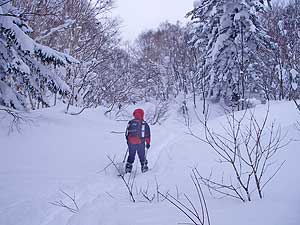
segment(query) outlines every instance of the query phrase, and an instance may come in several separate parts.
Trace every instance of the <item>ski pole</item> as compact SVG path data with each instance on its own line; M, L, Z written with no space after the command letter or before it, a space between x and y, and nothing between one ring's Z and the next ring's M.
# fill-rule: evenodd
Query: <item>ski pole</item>
M123 161L124 164L126 160L126 159L129 149L130 148L127 148Z

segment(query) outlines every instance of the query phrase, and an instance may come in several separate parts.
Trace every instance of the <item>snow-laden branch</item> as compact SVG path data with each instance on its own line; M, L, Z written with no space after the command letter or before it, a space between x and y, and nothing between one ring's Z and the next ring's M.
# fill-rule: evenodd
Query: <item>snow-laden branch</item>
M54 28L49 29L51 30L46 30L40 33L43 35L38 37L37 36L36 41L38 41L39 42L44 39L48 37L57 32L65 31L65 30L69 28L74 24L75 24L76 20L68 19L67 19L64 24L62 24Z

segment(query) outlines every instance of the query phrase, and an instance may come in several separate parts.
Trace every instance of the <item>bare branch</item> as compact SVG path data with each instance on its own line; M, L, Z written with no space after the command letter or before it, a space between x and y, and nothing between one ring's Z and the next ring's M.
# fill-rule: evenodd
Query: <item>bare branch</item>
M7 115L9 116L11 120L9 128L9 133L13 132L15 129L19 132L21 131L21 127L22 123L25 123L29 121L29 120L22 112L18 112L18 111L7 108L4 108L0 107L0 113L1 111L5 113L3 119Z
M131 173L128 179L128 181L126 181L125 176L125 174L123 174L118 167L114 161L115 160L110 158L112 157L108 156L107 157L110 161L114 167L115 167L119 174L119 175L121 178L127 189L131 199L133 202L137 202L136 201L134 197L132 189L133 189L133 185L136 174L136 171L132 179L132 182L130 182L131 180Z
M66 197L72 201L72 204L73 206L68 205L61 200L58 200L53 202L49 202L50 204L60 207L64 208L68 210L73 213L75 213L79 212L79 208L77 203L76 200L75 192L73 196L69 195L69 194L62 190L60 190L61 194L62 192Z
M13 0L7 0L7 1L1 4L0 3L0 7L1 7L6 4L7 4Z
M285 138L281 132L281 127L277 125L274 120L269 126L268 119L270 110L269 105L261 122L255 115L254 111L249 110L245 110L241 116L237 117L234 111L229 112L226 114L227 124L222 126L224 132L216 132L208 126L208 120L206 115L204 121L200 120L200 123L203 125L205 133L205 138L204 142L207 143L216 154L221 157L220 163L228 163L231 167L236 179L237 183L224 184L223 177L221 182L214 181L211 177L203 177L198 172L198 179L206 186L207 186L210 192L215 192L222 195L231 197L245 201L244 194L246 194L248 201L251 201L251 197L250 186L254 184L258 193L260 198L262 198L262 187L269 183L269 180L273 178L282 166L281 164L269 178L266 170L271 167L270 160L275 157L277 152L289 143L283 143ZM190 131L192 135L202 141L202 139ZM268 182L262 183L266 178ZM250 118L246 118L248 114Z

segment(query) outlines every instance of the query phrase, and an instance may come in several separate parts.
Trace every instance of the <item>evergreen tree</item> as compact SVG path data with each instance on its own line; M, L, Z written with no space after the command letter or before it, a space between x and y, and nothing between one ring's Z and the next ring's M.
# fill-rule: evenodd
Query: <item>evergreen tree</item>
M16 8L12 7L10 1L0 0L0 105L22 110L26 108L28 99L34 109L34 101L49 106L47 96L48 92L57 93L58 91L61 93L69 91L69 88L64 81L65 71L64 67L71 63L77 63L77 60L66 54L61 53L50 48L37 43L28 35L32 30L24 20L20 16Z
M192 42L196 46L201 45L205 45L205 71L209 81L208 85L209 89L208 96L228 100L228 103L236 103L245 100L247 94L246 89L252 92L256 91L256 80L262 76L261 67L265 66L261 61L259 52L263 52L262 49L267 53L271 47L270 40L261 24L259 16L264 10L266 6L262 0L247 0L243 1L237 0L202 0L195 2L194 9L188 14L194 23L194 28Z

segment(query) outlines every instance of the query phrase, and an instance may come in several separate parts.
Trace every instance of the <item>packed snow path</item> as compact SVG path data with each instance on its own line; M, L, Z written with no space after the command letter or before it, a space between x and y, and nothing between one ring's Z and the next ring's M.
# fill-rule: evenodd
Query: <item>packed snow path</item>
M126 122L116 122L103 116L103 111L99 110L88 111L78 116L65 115L62 108L57 108L32 113L33 121L24 127L21 133L15 132L7 136L6 126L2 121L0 132L1 153L0 162L0 225L80 225L84 224L93 225L163 225L190 222L183 215L167 202L156 196L151 203L144 198L140 191L148 191L149 197L154 196L158 184L160 191L181 195L185 193L191 196L196 196L190 179L191 167L195 166L205 174L209 174L211 169L216 165L216 158L207 145L186 134L186 128L180 117L176 113L163 124L151 127L152 135L151 147L148 153L148 158L150 169L147 173L141 174L137 158L135 164L137 174L134 185L134 192L137 203L131 202L126 187L112 166L102 171L109 163L107 156L115 157L116 162L122 162L126 149L126 145L123 134L117 134L111 131L123 132L126 126ZM288 161L267 189L263 200L254 199L252 203L243 203L230 199L215 199L207 195L208 202L212 224L233 225L261 224L266 225L300 225L300 178L298 160L300 156L298 142L293 141L279 156ZM299 116L292 103L273 103L271 107L271 117L281 123L283 130L289 132L288 137L294 139L300 136L295 128L294 123ZM79 212L73 213L64 208L54 206L50 203L61 200L68 205L72 206L72 202L60 190L71 195L75 194ZM223 117L217 117L210 122L215 129L220 129L218 121ZM265 111L265 106L258 106L258 113Z

